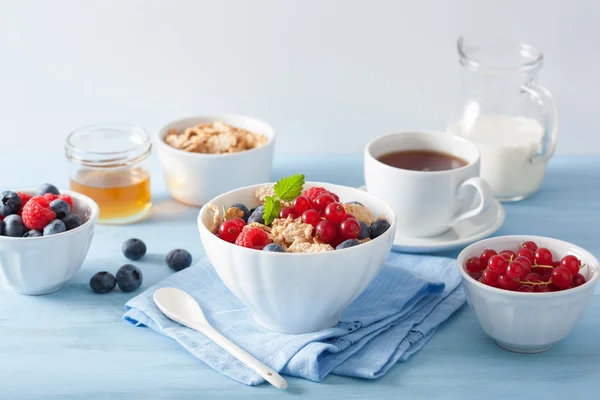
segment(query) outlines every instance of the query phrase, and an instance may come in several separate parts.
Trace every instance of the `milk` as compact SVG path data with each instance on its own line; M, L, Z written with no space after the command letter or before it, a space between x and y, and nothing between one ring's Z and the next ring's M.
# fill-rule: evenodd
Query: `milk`
M544 129L540 123L532 118L487 114L481 114L474 118L461 120L450 128L451 132L467 139L477 144L481 154L481 177L485 179L492 188L495 197L501 200L517 200L527 197L536 191L541 184L545 173L546 162L531 162L531 157L537 153L543 144Z

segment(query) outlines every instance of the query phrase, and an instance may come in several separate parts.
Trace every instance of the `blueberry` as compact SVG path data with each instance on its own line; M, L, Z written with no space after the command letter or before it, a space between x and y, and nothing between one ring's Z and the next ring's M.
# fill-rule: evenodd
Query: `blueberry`
M387 231L390 226L390 224L387 220L381 219L373 222L370 227L370 238L373 239L381 235L385 232Z
M339 250L355 246L360 244L360 242L356 239L348 239L341 243L336 247L336 250Z
M122 251L126 258L133 260L138 260L143 257L146 253L147 248L144 242L136 238L132 238L124 242L122 246Z
M38 196L42 196L45 194L49 193L53 194L58 195L60 194L59 190L53 185L49 183L43 183L38 189L37 194Z
M370 232L369 225L366 223L362 221L359 221L360 227L360 232L358 238L359 239L364 239L370 237Z
M97 293L102 294L107 293L113 290L116 286L117 281L114 275L108 272L105 271L97 273L91 278L89 283L92 290Z
M359 202L355 201L351 201L349 202L344 203L347 204L352 204L359 205L363 206L363 204Z
M133 291L137 289L141 286L142 282L142 274L140 270L136 267L130 264L126 264L119 268L116 274L116 280L119 287L123 292L129 292Z
M4 235L5 225L4 221L0 220L0 236L3 236Z
M21 236L25 238L32 237L40 237L44 234L41 231L37 230L31 230L27 232Z
M50 207L55 213L57 218L62 220L65 217L70 214L70 208L69 204L65 201L61 199L56 199L50 203Z
M68 215L62 219L62 221L65 225L67 231L74 229L78 227L82 224L80 219L77 215L73 214Z
M192 258L191 254L187 251L183 249L174 249L167 254L166 258L166 262L169 267L173 270L177 272L189 267L192 262Z
M4 220L4 235L11 237L22 237L26 230L22 220L21 216L14 214L7 216Z
M243 220L247 222L248 219L251 214L247 207L243 204L239 203L237 203L230 206L232 207L240 209L244 213Z
M47 236L61 233L66 231L66 226L63 221L59 220L60 219L56 219L52 221L43 229L43 236Z
M263 248L263 251L278 252L285 252L285 251L282 246L279 245L274 243L270 243L272 244L269 244Z
M0 215L7 217L13 214L17 214L21 208L22 203L21 199L17 193L10 191L5 191L0 194Z
M263 216L264 210L264 205L259 205L250 216L248 219L247 223L258 222L256 223L264 224L264 220Z

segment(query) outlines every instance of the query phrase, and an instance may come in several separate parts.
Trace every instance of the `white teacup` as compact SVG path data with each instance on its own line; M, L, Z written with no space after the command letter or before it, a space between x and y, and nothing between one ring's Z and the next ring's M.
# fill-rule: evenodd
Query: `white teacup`
M389 204L397 215L397 230L405 235L417 237L430 237L442 234L460 221L473 217L488 209L494 200L492 192L488 184L479 177L480 169L480 155L476 145L463 138L440 132L404 132L381 136L371 141L365 149L364 171L367 191ZM466 165L458 168L440 171L418 171L393 167L378 160L382 156L389 153L408 150L429 150L448 154L466 161ZM470 187L474 188L481 200L477 203L473 202L475 194ZM463 211L474 204L478 204L474 208Z

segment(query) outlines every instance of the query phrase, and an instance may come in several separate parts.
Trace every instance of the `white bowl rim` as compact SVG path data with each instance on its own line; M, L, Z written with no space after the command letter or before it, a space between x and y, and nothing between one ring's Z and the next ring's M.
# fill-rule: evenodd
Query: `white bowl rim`
M304 185L319 186L324 185L359 191L364 195L366 195L376 202L380 203L382 207L386 209L392 217L388 230L395 234L396 224L396 215L389 205L376 197L360 189L349 186L340 185L323 182L311 181L307 181ZM266 185L273 185L274 181L260 184L247 186L239 188L223 193L212 199L204 205L200 210L197 219L198 226L209 234L215 235L209 231L202 220L202 216L206 211L209 205L213 204L216 198L227 196L239 191L259 188ZM277 252L262 252L265 254L284 257L313 257L332 253L331 250L326 252L305 253ZM337 252L342 251L354 251L359 248L365 249L369 247L361 247L371 245L371 243L381 238L382 235L359 245L333 251ZM223 240L226 245L234 246L241 251L257 252L257 250L239 246Z
M158 146L177 155L181 155L185 154L185 157L216 158L234 157L251 152L258 151L269 146L274 142L276 135L275 129L268 123L263 120L253 117L236 114L211 114L209 115L198 115L185 117L174 120L166 124L159 129L155 135L155 139ZM262 145L251 149L233 153L214 154L190 152L175 148L167 144L164 140L169 127L174 124L188 120L201 119L207 119L215 121L234 118L252 120L265 125L270 130L270 134L267 138L267 141Z
M566 241L549 237L530 235L505 235L485 239L474 243L468 246L459 253L456 262L456 266L464 279L469 281L481 289L495 293L515 297L558 297L576 293L582 291L595 283L600 277L599 261L588 251L579 246ZM593 277L584 284L575 288L554 292L523 292L511 291L492 287L484 284L472 278L466 271L463 265L466 261L468 253L473 247L488 243L499 241L499 239L511 239L518 243L525 241L544 241L549 240L558 242L567 247L582 254L595 264L587 266L593 270Z
M60 194L67 194L73 198L77 198L91 208L91 214L88 220L78 227L74 229L57 234L46 236L23 238L25 237L18 237L0 236L0 240L12 241L26 240L29 242L54 239L56 238L68 236L74 234L82 228L96 221L99 214L99 207L96 202L89 197L77 192L64 189L59 189ZM28 188L24 189L11 190L17 192L28 193L26 194L36 193L37 188Z

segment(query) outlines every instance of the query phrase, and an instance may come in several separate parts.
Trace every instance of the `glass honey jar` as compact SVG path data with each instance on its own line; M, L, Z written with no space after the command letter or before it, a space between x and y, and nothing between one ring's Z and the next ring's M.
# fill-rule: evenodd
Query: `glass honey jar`
M65 146L65 154L69 162L69 171L70 189L88 196L98 203L100 210L99 223L108 224L126 224L138 221L147 216L151 208L150 167L151 141L148 134L141 128L134 126L109 124L81 128L69 134Z

